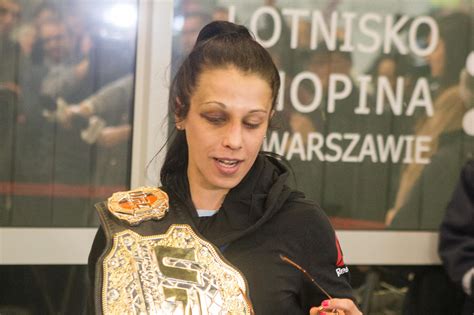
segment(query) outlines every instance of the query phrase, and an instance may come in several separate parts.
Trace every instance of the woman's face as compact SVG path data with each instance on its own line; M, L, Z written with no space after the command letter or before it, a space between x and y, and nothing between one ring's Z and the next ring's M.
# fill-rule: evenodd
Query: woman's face
M442 76L444 72L445 62L445 45L444 40L440 39L434 51L427 57L429 65L430 65L431 73L432 77L437 78Z
M204 70L199 77L197 85L191 99L190 109L185 119L176 124L185 129L188 147L188 177L191 187L197 187L208 190L222 190L226 192L237 185L247 173L253 164L261 147L268 125L271 110L272 92L268 83L255 74L246 74L233 67Z
M397 81L396 72L396 64L394 60L389 58L385 58L379 63L378 67L378 71L377 75L386 77L389 81L392 87L396 87L396 79Z

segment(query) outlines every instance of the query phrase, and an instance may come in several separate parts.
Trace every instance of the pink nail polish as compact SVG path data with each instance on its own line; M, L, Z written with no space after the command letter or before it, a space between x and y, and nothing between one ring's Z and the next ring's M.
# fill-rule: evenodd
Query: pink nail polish
M319 312L318 315L326 315L326 313L324 312Z
M327 307L329 305L329 301L328 300L324 300L322 303L323 308L324 307Z

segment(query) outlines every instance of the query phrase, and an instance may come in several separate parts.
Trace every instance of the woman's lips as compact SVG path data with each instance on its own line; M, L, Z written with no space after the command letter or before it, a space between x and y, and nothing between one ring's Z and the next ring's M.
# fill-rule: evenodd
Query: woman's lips
M242 160L234 159L218 158L214 158L215 164L220 173L224 175L231 175L235 174L238 170L241 164Z

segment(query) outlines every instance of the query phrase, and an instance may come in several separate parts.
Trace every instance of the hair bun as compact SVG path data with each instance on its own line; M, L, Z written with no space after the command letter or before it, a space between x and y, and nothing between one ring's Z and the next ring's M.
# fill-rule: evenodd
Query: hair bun
M249 37L247 38L252 39L251 35L247 28L241 25L240 25L225 21L214 21L204 26L197 37L196 44L205 41L218 36L229 35L231 34L236 35L244 35L244 37Z

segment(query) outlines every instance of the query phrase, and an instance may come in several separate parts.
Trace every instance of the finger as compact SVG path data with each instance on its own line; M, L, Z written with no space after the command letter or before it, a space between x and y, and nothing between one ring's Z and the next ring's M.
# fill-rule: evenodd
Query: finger
M360 315L362 314L357 307L353 301L349 299L343 299L333 298L335 299L326 300L322 302L322 306L323 306L325 310L331 310L336 309L340 311L344 312L339 314L356 315Z
M310 315L344 315L344 313L343 311L333 310L326 310L319 308L312 307L314 308L310 309Z

